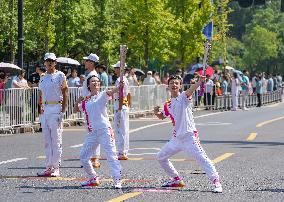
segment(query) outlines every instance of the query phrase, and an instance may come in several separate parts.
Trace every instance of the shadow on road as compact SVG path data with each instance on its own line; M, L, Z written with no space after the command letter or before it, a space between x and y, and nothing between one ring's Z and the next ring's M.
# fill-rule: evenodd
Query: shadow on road
M255 142L247 141L222 141L206 140L201 140L201 143L204 144L224 144L241 145L256 145L273 146L280 146L284 145L284 143L282 142L261 142L253 141Z
M111 186L109 187L101 187L103 186L96 187L92 187L72 186L19 186L15 188L24 189L31 189L47 191L64 190L74 190L74 189L78 190L82 189L83 190L92 190L96 189L101 190L114 190L121 191L124 193L128 193L140 191L138 192L196 192L200 190L189 189L179 188L181 189L175 188L166 188L149 186L135 187L124 187L121 189L117 189ZM204 192L208 192L206 191L201 191ZM212 191L207 191L210 192Z
M263 189L251 190L247 190L245 191L254 192L265 192L263 191L269 192L273 192L280 193L284 192L284 189L279 189L275 188L277 189Z
M219 141L211 140L201 140L199 141L203 144L224 144L241 145L256 145L273 146L280 146L284 145L284 143L282 142L268 142L246 141L223 141L217 140ZM170 140L132 140L129 142L148 142L161 143L165 143L169 141ZM246 147L249 148L256 148L254 147Z

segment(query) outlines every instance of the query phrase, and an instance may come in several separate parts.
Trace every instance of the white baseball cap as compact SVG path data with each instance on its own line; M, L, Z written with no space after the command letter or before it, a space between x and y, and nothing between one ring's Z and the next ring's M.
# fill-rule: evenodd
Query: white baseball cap
M95 62L99 62L99 57L95 54L91 53L89 56L85 57L83 57L83 59L88 60Z
M46 53L44 57L44 60L47 60L48 59L56 61L56 55L53 53Z
M120 68L120 62L119 60L116 64L112 65L112 67L116 68ZM127 64L125 62L125 67L127 67Z

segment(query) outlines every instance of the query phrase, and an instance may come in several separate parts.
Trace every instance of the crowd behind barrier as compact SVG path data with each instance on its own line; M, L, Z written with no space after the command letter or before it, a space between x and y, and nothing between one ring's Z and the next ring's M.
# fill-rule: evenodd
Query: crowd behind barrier
M34 133L34 128L39 122L39 106L38 104L39 92L37 88L24 89L22 88L12 88L10 89L0 90L0 132L13 132L18 128L30 128ZM132 97L132 104L130 108L130 115L144 114L145 112L149 112L153 110L154 106L162 106L163 104L170 96L167 86L162 84L163 85L151 85L131 86L130 90ZM232 97L230 94L218 96L214 92L209 96L202 96L198 89L193 96L193 103L195 108L201 109L224 110L230 110L232 107ZM69 90L68 107L64 119L64 123L69 124L73 122L83 122L84 118L82 113L73 113L73 107L76 100L81 94L81 87L70 87ZM267 92L262 95L262 103L265 104L282 101L283 88L271 92ZM246 106L251 107L256 106L257 102L256 94L249 94L246 100ZM113 116L113 100L111 100L108 106L108 112L110 116ZM238 103L239 107L243 105L242 93L238 97L239 101ZM188 88L188 86L184 86L184 90Z

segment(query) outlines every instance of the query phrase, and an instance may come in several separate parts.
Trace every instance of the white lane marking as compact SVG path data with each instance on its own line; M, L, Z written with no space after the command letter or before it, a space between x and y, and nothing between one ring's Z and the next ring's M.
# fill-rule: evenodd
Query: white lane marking
M9 163L18 161L23 160L27 160L27 158L17 158L13 159L5 161L0 162L0 165Z
M70 148L75 148L82 147L84 145L82 144L78 144L76 145L70 146Z
M130 130L129 133L133 133L141 130L155 126L166 124L171 123L171 121L167 121L165 122L157 123L145 126ZM194 118L196 119L210 116L225 113L223 112L215 112L217 113L213 113L197 116ZM73 148L82 147L83 145L84 144L80 144L71 146L69 147Z
M129 133L133 133L141 130L155 126L166 124L171 123L171 121L167 121L167 122L158 123L145 126L140 127L135 129L130 130Z

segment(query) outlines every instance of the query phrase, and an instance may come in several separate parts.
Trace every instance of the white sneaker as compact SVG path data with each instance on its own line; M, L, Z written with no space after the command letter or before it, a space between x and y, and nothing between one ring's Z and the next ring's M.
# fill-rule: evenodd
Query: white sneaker
M177 176L179 177L176 177L166 182L161 186L163 187L185 187L185 184L181 177Z
M86 186L96 186L100 185L100 184L99 180L95 177L91 179L84 182L81 182L81 186L85 187Z
M212 191L214 193L222 193L222 186L220 182L218 181L220 180L214 180L213 185L214 183L214 187Z
M114 188L119 189L123 188L122 187L122 184L120 180L115 180L114 183Z
M248 111L249 109L245 107L243 109L244 111Z
M54 168L52 171L50 176L53 177L60 177L60 169L58 168Z
M51 177L52 169L53 168L48 168L42 171L37 173L37 176L42 177Z

